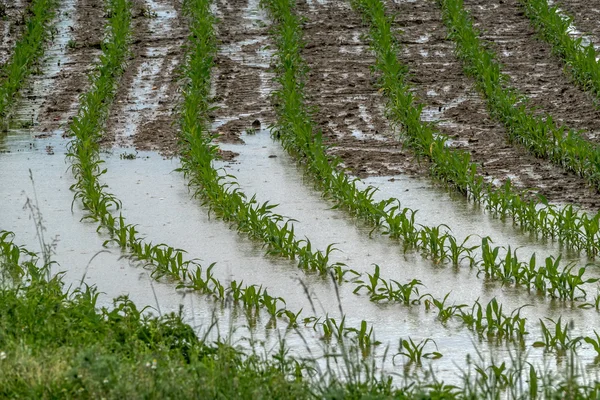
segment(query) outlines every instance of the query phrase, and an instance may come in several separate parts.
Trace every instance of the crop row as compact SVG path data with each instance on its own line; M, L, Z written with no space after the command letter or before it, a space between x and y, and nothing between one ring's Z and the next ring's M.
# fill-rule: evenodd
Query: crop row
M275 205L258 202L255 197L249 199L240 189L234 176L215 169L213 164L218 155L218 147L211 142L213 138L208 129L208 112L212 109L208 101L211 82L211 72L216 52L216 44L213 25L215 20L208 7L208 2L201 0L190 0L194 6L189 8L193 23L191 41L193 50L189 53L185 73L189 83L185 89L181 117L180 151L182 163L181 169L190 180L190 186L195 187L195 196L200 197L218 217L233 224L238 231L246 234L250 237L263 243L269 255L274 255L290 259L297 259L299 268L324 274L331 269L341 272L341 265L329 266L329 257L334 247L330 245L325 251L313 250L309 239L299 240L295 238L293 222L273 212Z
M483 270L488 277L535 288L554 297L575 298L586 294L578 291L584 283L594 281L582 279L585 267L572 274L573 264L560 269L545 266L557 266L560 259L548 258L544 261L544 266L539 267L534 256L527 262L519 261L515 252L508 251L503 260L499 256L501 249L497 247L488 251L490 238L482 238L481 246L467 246L467 239L461 243L442 226L432 227L416 225L414 219L415 211L407 208L402 208L397 200L392 198L377 202L372 198L376 188L359 189L358 180L350 178L339 170L339 159L327 155L321 134L316 128L304 102L303 79L307 69L301 56L302 40L300 20L293 12L293 2L289 0L273 0L264 3L269 10L274 21L273 35L277 48L276 78L281 87L275 92L275 101L277 105L278 121L272 135L280 139L287 151L301 160L315 182L339 207L350 211L354 216L358 216L394 239L402 239L405 248L416 248L422 251L436 262L450 262L455 265L465 261ZM481 251L485 257L476 259L476 251ZM391 51L385 59L397 59ZM392 82L402 82L391 77L399 74L390 74Z
M0 118L3 119L7 116L10 107L13 103L16 96L26 79L33 71L37 62L39 61L44 52L44 41L49 37L50 24L53 17L57 4L57 0L33 0L24 14L29 16L25 21L25 30L22 37L16 43L11 58L2 68L2 80L0 83Z
M130 3L126 0L109 0L110 30L109 36L103 46L104 52L95 73L91 76L92 89L83 95L79 112L69 127L74 137L69 146L69 155L76 181L72 188L76 192L75 199L80 199L88 214L84 219L91 219L99 223L99 230L106 230L110 237L104 244L116 244L123 250L129 250L138 261L154 268L152 275L155 279L165 276L180 282L180 286L184 286L215 297L222 300L232 298L236 304L241 301L247 309L263 307L274 317L286 316L293 325L299 313L292 313L280 305L285 303L283 299L270 296L265 288L254 285L244 285L240 282L232 281L226 286L213 276L212 271L214 264L204 270L195 260L184 260L185 251L163 244L154 245L145 241L139 237L135 225L128 224L123 216L114 217L112 212L120 209L121 203L115 196L105 192L106 185L102 185L98 179L107 171L101 168L102 162L99 156L99 140L104 128L104 121L125 65L131 31L130 22Z
M584 38L574 38L569 33L574 18L564 15L556 5L550 6L547 0L520 0L526 15L544 40L551 44L554 53L558 55L565 63L569 72L574 79L583 89L592 91L596 96L600 98L600 67L599 56L593 43L583 44Z
M247 311L263 308L274 318L287 318L290 325L297 325L301 312L293 312L286 308L283 298L271 296L262 286L252 285L244 286L242 282L233 281L225 285L213 276L213 264L205 270L193 261L183 261L183 251L164 245L153 246L139 239L135 226L126 224L124 217L113 218L111 210L120 208L120 202L113 196L105 194L105 186L100 185L99 178L105 171L99 169L100 162L85 164L83 154L98 160L97 140L102 128L102 115L95 116L85 112L88 98L96 99L93 88L83 99L82 110L74 122L74 126L78 128L72 147L86 149L80 142L87 144L87 152L80 151L71 155L80 165L90 165L96 170L83 174L84 169L73 169L81 172L81 176L91 177L85 186L84 181L80 176L76 185L77 197L83 200L83 204L90 213L89 217L99 221L101 226L108 231L113 239L107 242L115 242L124 250L129 250L139 259L155 266L153 277L157 278L165 275L172 279L179 281L180 285L210 295L219 300L231 299L236 304L242 303ZM184 90L184 102L182 116L182 127L185 133L197 133L204 121L196 119L206 113L206 104L204 98L208 98L208 92L202 89L204 85L210 85L211 52L214 52L214 36L212 32L213 18L209 10L209 2L201 0L191 0L186 6L190 13L191 27L190 44L185 71L187 85ZM312 323L314 327L322 327L325 337L346 337L350 334L355 334L363 351L367 351L374 343L372 330L363 322L359 328L346 327L343 317L339 322L327 316L324 320L311 318L303 320L305 324ZM127 41L118 41L122 46L105 46L106 51L104 61L114 66L119 58L109 49L118 49L121 53L125 54ZM118 21L112 21L111 39L116 32L128 32L113 28L120 21L128 22L118 11L126 15L127 9L117 9L110 15ZM103 80L103 66L99 66L98 74L92 77L100 81L92 84L92 88L111 86ZM99 198L106 198L111 201L93 201L89 204L90 196L81 187L91 187L93 195ZM110 104L111 90L104 90L105 98L93 104ZM116 87L118 76L109 76L115 79L111 87ZM108 204L93 208L85 205ZM95 108L99 113L104 111Z
M263 309L273 318L286 318L291 326L297 325L300 312L293 312L286 308L284 299L270 295L265 287L254 285L245 285L241 282L233 281L223 284L212 275L214 264L205 269L193 260L184 260L184 251L164 244L154 245L139 238L135 225L127 224L122 214L116 218L111 214L122 206L118 198L105 192L106 186L100 183L99 179L106 171L101 168L98 141L103 130L103 123L123 69L130 35L130 3L125 0L110 0L110 34L103 47L104 51L100 64L92 78L92 89L83 96L79 112L70 127L74 138L69 145L69 155L77 182L72 187L76 192L75 198L80 199L88 214L85 218L94 220L99 223L99 230L105 229L111 238L105 244L116 243L122 250L131 252L136 259L154 268L152 275L155 279L165 276L179 282L179 286L189 288L223 301L232 300L234 304L243 304L245 310L250 313L254 310ZM214 37L205 35L201 28L204 22L213 23L208 12L208 2L200 0L191 0L187 6L192 15L193 28L190 38L195 45L206 40L213 41ZM343 338L355 333L366 352L371 346L372 330L363 329L364 322L359 329L342 326ZM304 321L331 333L335 320L326 317L323 321L313 318L309 318ZM193 63L189 62L185 72L190 83L188 89L197 87L201 74L197 74ZM188 61L198 57L203 46L192 47ZM194 105L189 98L195 91L185 90L186 106ZM200 114L200 108L193 111Z
M595 145L583 139L578 131L562 126L557 126L550 115L538 116L528 109L527 98L508 86L508 78L501 70L500 64L496 61L494 53L486 47L473 25L471 17L465 9L461 0L437 0L442 9L444 22L448 28L450 38L455 42L457 55L463 63L465 73L475 79L477 87L485 97L491 116L505 125L510 141L520 143L534 156L547 159L571 171L588 180L596 189L600 190L600 149Z
M432 163L430 171L433 177L449 184L475 202L483 204L494 215L503 219L509 216L525 231L535 232L545 238L558 239L560 243L577 250L584 251L591 257L595 257L600 250L600 212L590 217L572 205L561 207L550 205L543 196L515 190L509 179L499 188L485 181L477 172L477 165L471 161L469 152L448 146L448 137L437 131L434 125L421 120L422 105L418 103L407 81L408 69L399 62L397 57L399 46L392 32L391 21L382 2L378 0L355 0L352 5L361 12L370 29L371 44L377 58L376 68L381 74L378 85L387 97L387 116L395 124L400 126L405 137L405 143L412 148L418 156L428 158Z

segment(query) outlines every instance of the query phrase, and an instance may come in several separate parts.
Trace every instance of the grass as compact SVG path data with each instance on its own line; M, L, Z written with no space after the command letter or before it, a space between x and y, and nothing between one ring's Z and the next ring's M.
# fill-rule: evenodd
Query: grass
M98 291L91 287L65 289L61 275L49 276L49 266L38 267L37 257L32 253L12 243L12 234L3 231L0 235L0 271L2 275L0 290L0 397L7 398L237 398L309 398L312 388L301 378L306 365L288 359L283 348L283 357L264 357L256 353L247 355L225 341L208 342L198 338L195 331L182 320L181 314L172 314L156 317L140 310L126 297L116 298L111 308L97 307Z
M274 351L258 352L233 346L228 340L207 341L207 334L199 338L195 330L184 322L180 312L156 317L140 309L126 297L115 298L112 307L97 307L99 292L93 287L65 288L61 274L51 275L50 264L39 266L40 256L13 243L14 235L0 230L0 396L7 398L115 398L256 398L260 399L283 398L306 399L339 398L408 399L437 398L441 399L494 398L504 395L514 398L562 398L579 399L596 398L600 392L599 383L583 379L576 355L571 351L582 338L571 339L559 319L556 332L548 332L542 345L565 352L566 368L554 372L529 364L522 353L516 353L511 363L487 362L480 357L467 358L467 368L462 371L459 385L448 385L431 374L418 377L405 372L397 381L390 375L378 372L373 359L361 356L360 343L372 340L372 332L365 323L360 328L356 338L342 345L341 349L331 354L325 342L323 359L293 358L283 339ZM405 366L420 368L424 360L442 357L431 338L417 342L409 338L399 342L398 356L409 360ZM344 322L327 319L331 337L342 334ZM592 344L597 336L583 339Z
M0 118L5 119L9 112L10 108L14 103L18 93L24 84L26 80L36 69L36 65L40 60L44 53L45 40L50 36L50 25L53 18L55 9L58 4L58 0L33 0L24 12L27 17L25 21L25 30L20 38L16 43L9 61L4 65L0 71Z

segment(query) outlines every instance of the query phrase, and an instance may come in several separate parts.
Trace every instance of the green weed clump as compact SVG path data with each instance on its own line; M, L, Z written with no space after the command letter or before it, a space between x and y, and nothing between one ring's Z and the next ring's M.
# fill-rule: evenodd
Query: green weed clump
M574 38L569 33L573 18L560 11L557 5L551 6L547 0L519 0L525 13L542 38L552 45L553 52L561 58L565 64L566 69L581 88L591 91L600 98L600 68L599 55L593 43L583 44L583 38Z
M502 219L509 217L525 231L534 232L542 237L557 240L566 247L586 252L592 258L596 256L600 250L600 213L590 216L571 205L560 207L549 204L543 196L527 191L517 191L508 179L499 189L490 183L486 183L477 171L477 165L472 162L468 152L452 148L447 142L448 138L436 130L433 124L421 121L422 105L418 103L406 79L409 70L399 62L397 57L399 46L392 32L392 19L386 15L384 4L379 0L354 0L352 5L361 12L370 30L371 45L377 57L375 68L380 74L378 85L386 96L388 100L386 105L388 118L400 127L404 137L404 141L419 157L423 157L431 161L431 175L437 179L447 183L474 202L482 204L494 215ZM478 64L484 64L494 58L488 54ZM515 123L514 128L522 129ZM497 79L505 81L505 77Z
M50 26L58 1L56 0L33 0L23 14L29 16L25 21L25 30L22 36L16 43L9 61L0 69L0 119L4 119L7 115L11 106L14 102L18 92L32 72L44 53L45 40L50 36Z

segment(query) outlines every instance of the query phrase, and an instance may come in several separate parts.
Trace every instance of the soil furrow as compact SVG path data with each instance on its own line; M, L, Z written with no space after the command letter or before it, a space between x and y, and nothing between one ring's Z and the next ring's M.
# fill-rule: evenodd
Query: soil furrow
M102 0L78 0L75 2L71 1L71 8L67 11L62 11L63 17L68 13L74 13L73 17L65 28L70 34L65 43L60 44L66 48L66 54L57 58L53 68L58 68L53 76L52 91L44 97L38 117L40 125L38 131L43 133L37 137L49 137L55 134L63 134L66 126L76 113L79 102L79 95L85 91L89 84L88 75L92 70L94 61L99 55L102 41L104 37L104 28L105 24L104 5Z
M214 119L212 127L220 142L244 143L240 137L241 133L259 133L275 121L269 98L275 86L273 74L270 70L273 51L266 47L271 44L268 34L269 21L266 12L260 8L258 0L231 0L224 3L218 1L216 13L220 20L217 29L220 44L214 70L213 87L214 101L217 108L211 115ZM235 154L223 152L223 158L230 158Z
M306 19L303 29L306 45L302 53L310 70L307 76L306 88L309 105L317 108L313 116L328 144L332 145L330 152L340 157L347 168L354 174L360 177L371 175L392 175L400 173L416 173L420 171L417 163L398 141L384 117L384 100L374 85L374 79L370 72L370 67L376 60L360 37L367 33L361 22L360 16L350 8L347 2L332 2L324 4L299 1L297 9L300 15Z
M177 149L177 131L175 123L175 113L178 102L178 85L175 71L184 59L182 47L187 31L181 12L179 3L174 0L134 0L133 5L133 34L132 55L116 96L107 125L106 133L102 141L104 146L131 147L140 150L156 150L166 155L173 155Z
M563 123L572 128L584 130L583 136L600 144L600 111L595 105L595 99L592 94L582 91L563 71L564 65L557 57L552 55L551 46L535 36L535 31L516 0L465 0L465 7L471 11L475 27L481 30L483 38L489 41L493 50L497 53L498 60L503 66L503 71L510 76L511 85L530 98L531 107L541 112L548 112L558 123Z
M521 146L508 144L504 127L490 119L485 103L475 89L473 80L464 75L461 64L454 55L454 44L446 38L447 32L443 24L440 10L431 2L404 2L396 4L388 3L389 10L396 15L395 25L401 32L398 36L401 48L400 58L402 63L408 66L410 73L409 79L419 99L426 105L423 110L422 119L437 122L440 131L452 138L452 145L469 151L474 162L480 164L480 172L491 181L502 183L509 177L518 187L536 189L551 201L558 203L574 203L593 209L600 205L597 194L589 188L585 180L544 160L533 157Z

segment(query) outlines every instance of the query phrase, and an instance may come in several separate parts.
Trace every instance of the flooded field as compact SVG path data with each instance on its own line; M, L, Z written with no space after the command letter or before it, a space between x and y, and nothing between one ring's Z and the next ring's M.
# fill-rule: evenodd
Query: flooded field
M597 386L599 369L596 320L599 312L600 197L588 163L579 170L568 162L585 158L584 153L533 152L503 117L491 112L489 94L458 53L461 44L448 36L447 1L294 1L289 16L268 1L238 0L132 0L106 13L102 0L57 1L43 53L4 117L0 139L0 231L13 231L15 243L35 252L51 254L53 274L63 273L67 287L95 286L99 289L98 307L113 308L113 299L125 294L148 314L181 313L200 337L208 330L212 341L227 335L245 351L257 340L269 354L285 337L291 356L328 362L326 355L352 345L360 349L362 362L375 362L378 371L394 377L395 386L430 380L461 386L474 361L490 365L529 363L539 369L558 373L574 363L583 371L577 378ZM558 56L540 39L521 9L527 1L473 2L456 2L473 16L472 25L501 63L507 93L520 93L514 108L556 122L560 129L577 129L577 140L597 143L597 94L573 84ZM580 1L564 1L557 12L575 14L565 33L575 38L585 34L585 47L600 43ZM22 34L17 12L10 7L1 27L0 60L7 69L15 37ZM547 146L563 142L550 130ZM397 18L373 18L379 11ZM387 28L395 40L381 40ZM513 398L505 383L501 396ZM247 299L258 290L252 307Z

